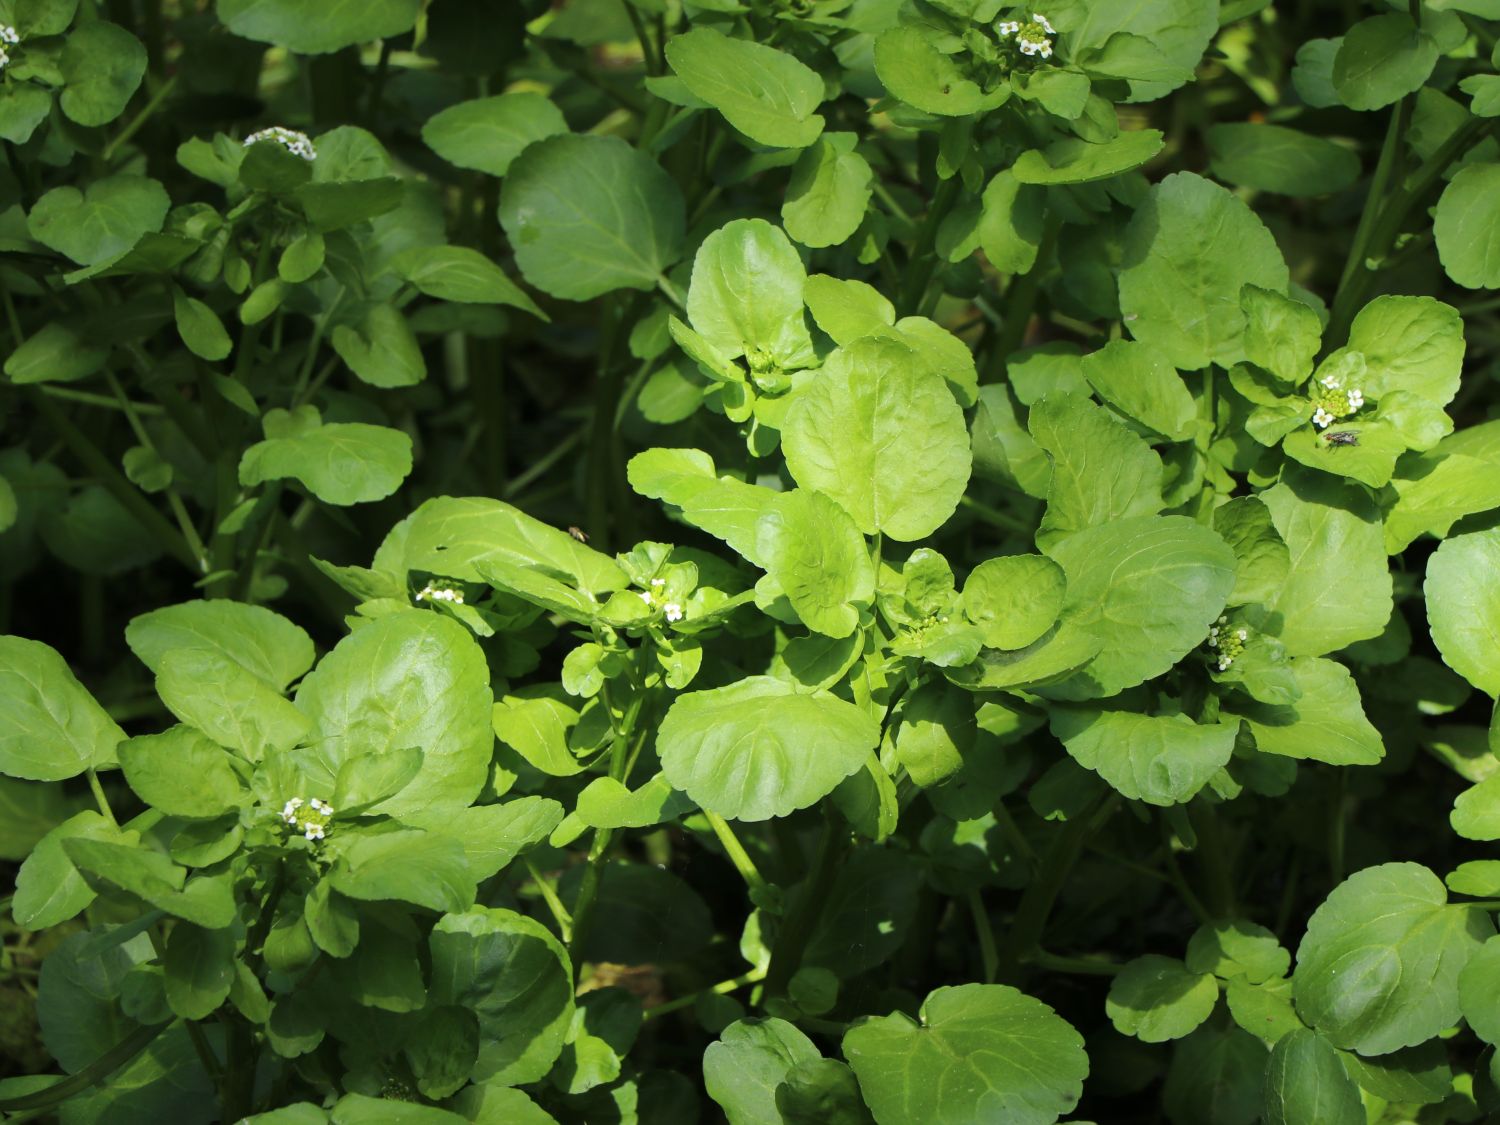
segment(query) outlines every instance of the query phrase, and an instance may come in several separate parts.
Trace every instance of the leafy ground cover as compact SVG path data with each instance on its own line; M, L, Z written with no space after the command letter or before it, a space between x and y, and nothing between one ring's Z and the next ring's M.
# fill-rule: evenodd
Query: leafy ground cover
M1409 1123L1479 1122L1500 1111L1500 859L1500 472L1500 3L1053 0L1037 10L989 0L215 0L0 0L0 867L0 1116L17 1122L528 1123Z

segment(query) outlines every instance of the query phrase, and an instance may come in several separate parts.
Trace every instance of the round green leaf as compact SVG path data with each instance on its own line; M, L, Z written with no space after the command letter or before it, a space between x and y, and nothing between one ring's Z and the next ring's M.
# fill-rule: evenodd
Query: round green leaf
M1066 582L1062 569L1052 560L1041 555L1017 555L993 558L980 563L970 574L964 585L962 596L964 610L969 619L981 628L987 647L1008 650L1023 648L1041 638L1056 621L1063 606Z
M526 294L496 265L480 252L466 247L450 246L423 246L410 248L392 260L389 267L424 294L444 300L462 303L503 304L523 309L545 320L546 316Z
M513 92L458 103L431 117L421 129L422 140L439 156L458 167L478 170L497 177L506 175L512 162L529 144L547 137L570 132L565 119L554 103L540 94L529 92Z
M140 42L122 27L102 21L81 24L67 37L60 61L60 70L64 84L59 103L64 113L72 120L83 126L102 126L120 116L142 80L147 66L147 54Z
M1293 703L1235 705L1232 710L1245 717L1258 749L1264 753L1326 762L1335 765L1372 765L1383 759L1385 750L1381 734L1366 717L1358 688L1349 670L1334 660L1301 656L1292 662L1292 671L1299 694Z
M1500 164L1475 164L1461 169L1448 184L1440 197L1435 214L1434 229L1440 261L1453 281L1468 288L1500 288Z
M824 691L800 692L788 683L765 676L752 676L725 687L683 694L673 703L658 730L657 747L668 782L705 808L731 819L755 821L788 814L817 802L864 765L866 756L879 741L879 727L865 711Z
M1175 0L1132 6L1095 3L1091 0L1051 0L1044 10L1074 58L1087 59L1084 69L1091 74L1127 79L1131 91L1126 101L1141 102L1159 98L1191 80L1208 44L1219 31L1219 14L1213 5L1196 0Z
M1178 1039L1190 1033L1209 1017L1218 999L1219 989L1212 974L1190 972L1180 960L1156 955L1147 955L1133 960L1112 980L1106 1001L1106 1012L1117 1031L1149 1043Z
M1239 723L1197 724L1185 715L1149 716L1128 712L1056 707L1051 710L1051 729L1077 763L1098 773L1125 797L1160 806L1185 803L1206 785L1231 759Z
M815 359L805 319L803 297L806 272L797 252L782 230L761 219L744 219L731 222L707 236L695 256L686 307L694 330L728 360L747 355L754 371L771 364L787 369L809 366Z
M89 769L113 765L117 746L126 735L73 674L61 656L46 644L14 636L0 636L0 773L27 780L54 781L73 777Z
M804 246L819 248L842 244L855 233L863 219L872 193L872 171L867 161L854 148L856 133L827 133L806 150L794 165L781 210L782 219L788 233Z
M146 803L170 815L191 819L212 819L235 809L244 801L246 791L232 765L228 754L198 731L186 726L175 726L161 733L134 737L121 743L118 750L121 767L130 786Z
M343 846L328 876L331 888L348 897L368 901L396 901L409 903L440 912L465 910L474 904L476 882L466 863L463 845L457 840L438 833L408 828L376 835L359 835Z
M838 639L853 634L859 625L859 607L866 606L875 598L875 572L864 540L847 513L825 494L798 488L783 494L773 494L774 504L756 523L755 559L766 567L768 574L802 622L812 631Z
M1008 1125L1049 1125L1076 1105L1089 1067L1081 1036L1049 1007L1009 986L969 984L933 990L922 1004L919 1024L903 1014L873 1018L851 1028L843 1038L843 1051L855 1072L866 1102L879 1125L903 1125L918 1121L933 1125L970 1125L982 1121L1004 1122Z
M779 1122L783 1119L777 1108L777 1092L794 1068L821 1059L818 1050L808 1038L792 1024L777 1018L738 1020L725 1028L718 1042L710 1044L703 1056L702 1068L705 1087L709 1095L724 1110L729 1122Z
M823 129L824 119L814 112L825 96L824 81L817 73L787 53L754 41L730 38L711 28L701 26L668 41L665 52L668 63L694 95L719 110L733 127L760 144L778 148L803 148L813 143Z
M83 192L72 186L54 188L39 199L28 217L28 228L34 239L85 266L107 262L126 254L145 234L160 230L171 202L164 188L155 180L129 175L118 175L91 181Z
M263 418L267 439L247 447L239 463L239 483L250 487L274 480L294 478L325 503L344 506L383 499L395 492L412 468L412 439L401 429L358 422L322 423L314 407L300 407L295 415L280 409L272 410Z
M1053 391L1033 404L1028 424L1036 444L1050 456L1052 469L1047 491L1047 508L1036 540L1044 550L1074 531L1129 517L1154 515L1162 509L1163 464L1160 455L1128 426L1084 394Z
M1500 1004L1495 1003L1500 991L1500 938L1490 938L1469 960L1459 976L1459 994L1464 1017L1477 1036L1494 1045L1500 1038Z
M313 641L303 629L268 608L222 599L192 601L159 609L133 618L126 629L126 642L138 658L154 672L160 672L166 654L187 650L200 650L223 655L281 691L312 667L314 657Z
M1500 529L1491 529L1453 537L1444 541L1429 559L1424 587L1428 620L1433 640L1447 665L1476 687L1494 697L1500 697L1500 648L1495 641L1500 635L1500 594L1493 577L1500 572Z
M837 501L865 534L883 533L899 541L915 541L932 533L952 516L969 481L972 459L962 411L944 381L922 370L911 347L889 337L865 337L840 348L823 367L816 380L798 393L783 426L782 441L788 467L799 485L825 493Z
M685 212L680 189L652 159L616 137L591 136L555 136L534 143L515 159L503 184L499 214L523 275L538 288L560 298L586 300L619 288L653 289L661 272L679 258L683 249Z
M1418 29L1409 15L1403 12L1373 16L1356 23L1344 36L1333 63L1332 78L1334 88L1345 105L1355 110L1372 110L1382 108L1419 89L1433 70L1439 54L1438 46L1431 36Z
M1271 1051L1265 1078L1265 1125L1299 1125L1316 1122L1322 1125L1363 1125L1366 1117L1359 1087L1345 1069L1338 1052L1314 1031L1298 1028L1281 1037Z
M232 343L218 315L204 302L188 295L180 289L174 288L173 300L174 316L179 334L189 350L202 359L213 361L221 360L228 356L232 348Z
M234 34L250 39L275 44L300 54L319 54L333 52L352 45L400 35L412 28L422 7L421 0L327 0L310 7L301 0L217 0L217 13L221 22Z
M1415 863L1389 863L1359 871L1339 885L1313 914L1298 952L1293 982L1297 1013L1335 1046L1367 1055L1379 1055L1425 1042L1462 1017L1458 974L1495 930L1489 915L1477 907L1448 904L1446 888L1430 870Z
M1292 196L1315 196L1339 192L1352 185L1360 176L1361 166L1356 153L1327 139L1282 126L1268 124L1224 123L1212 126L1207 133L1214 176L1236 186Z
M876 71L881 81L893 96L924 112L944 116L963 117L999 106L1009 94L1009 88L1002 85L987 93L967 77L949 55L943 53L933 41L940 32L916 23L901 23L883 32L875 42L874 59Z

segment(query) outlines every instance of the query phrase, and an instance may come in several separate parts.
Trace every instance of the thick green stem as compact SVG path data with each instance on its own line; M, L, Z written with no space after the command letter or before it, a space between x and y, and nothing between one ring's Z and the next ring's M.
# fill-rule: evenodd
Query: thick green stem
M995 941L993 926L978 889L968 892L967 901L974 924L980 950L983 980L987 984L994 983L998 967L998 954Z
M702 812L709 823L729 859L746 883L754 900L761 898L767 889L767 885L753 860L743 846L729 824L718 814L706 809Z

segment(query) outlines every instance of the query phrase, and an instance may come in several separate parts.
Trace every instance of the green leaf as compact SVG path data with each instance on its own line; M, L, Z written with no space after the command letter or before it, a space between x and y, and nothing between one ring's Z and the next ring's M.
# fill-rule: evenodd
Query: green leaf
M861 768L879 740L879 726L861 709L824 691L801 692L783 681L765 676L751 676L725 687L683 694L675 701L660 724L656 743L667 780L703 807L731 820L755 821L788 814L826 797L841 781Z
M872 1018L851 1028L843 1037L843 1050L858 1078L866 1102L878 1121L900 1122L921 1121L936 1125L970 1125L978 1121L1003 1121L1010 1125L1049 1125L1077 1104L1089 1066L1080 1035L1048 1006L1006 985L967 984L933 990L922 1004L919 1024L903 1014Z
M1259 751L1286 757L1321 761L1336 765L1372 765L1384 758L1384 746L1380 733L1366 718L1358 688L1347 668L1335 661L1313 657L1299 657L1292 661L1292 670L1301 693L1294 703L1282 705L1256 703L1232 708L1246 719Z
M1239 724L1233 721L1199 725L1184 715L1150 716L1124 711L1055 707L1050 709L1051 729L1077 763L1096 772L1125 797L1160 806L1186 803L1231 760Z
M771 365L789 369L810 366L815 359L803 312L805 269L794 247L780 229L761 219L734 220L705 238L695 257L686 307L694 329L728 361L746 355L754 373Z
M1446 664L1472 684L1493 697L1500 696L1500 651L1495 642L1500 633L1500 594L1492 580L1500 561L1500 528L1452 537L1441 544L1429 559L1423 588L1432 638Z
M129 251L145 234L160 230L171 203L165 189L157 181L134 175L118 175L91 181L84 192L70 185L51 189L37 201L28 218L28 228L33 238L80 264L90 266L114 260Z
M1387 13L1362 20L1346 31L1334 60L1332 74L1333 85L1344 105L1357 110L1375 110L1391 104L1420 88L1432 72L1440 52L1433 38L1416 27L1407 13Z
M298 185L292 193L313 230L322 233L348 228L396 210L405 198L401 179L389 176L370 179L331 180L317 175L315 170L314 182Z
M440 812L434 815L406 814L407 820L433 831L446 831L458 838L464 847L467 862L475 880L482 881L498 873L526 849L546 838L563 817L562 806L550 798L532 796L510 800L503 803L467 808L453 814Z
M299 0L216 0L219 20L234 34L257 41L271 43L299 54L325 54L353 45L400 35L413 27L421 8L421 0L330 0L310 10Z
M811 1041L792 1024L777 1018L737 1020L724 1029L718 1041L711 1043L703 1055L702 1070L705 1087L709 1095L723 1110L731 1125L749 1125L760 1122L779 1123L784 1119L777 1107L777 1092L797 1065L819 1060L821 1056Z
M1323 474L1287 475L1281 483L1257 495L1270 511L1276 530L1289 551L1290 564L1284 582L1265 608L1280 619L1275 633L1292 656L1319 656L1381 634L1392 613L1392 586L1379 519L1366 495Z
M51 114L52 98L49 91L34 85L13 82L0 89L0 138L15 144L24 144L30 140L36 129Z
M1061 568L1052 560L1040 555L1016 555L987 559L974 568L964 584L962 602L965 613L982 630L985 646L1000 649L1022 649L1040 639L1056 622L1063 606L1066 580Z
M367 754L345 761L338 771L333 792L333 805L345 815L359 813L398 793L420 773L424 755L420 747L406 747Z
M465 626L436 613L412 610L389 614L368 623L340 642L303 681L295 702L314 724L308 759L322 770L325 791L330 791L345 762L369 754L418 746L424 753L421 771L400 793L375 807L387 815L460 809L471 803L481 790L492 757L491 702L488 667L482 652Z
M1106 1011L1112 1024L1121 1034L1133 1036L1148 1044L1179 1039L1189 1034L1207 1019L1218 1001L1219 989L1213 975L1189 971L1182 961L1157 955L1147 955L1131 960L1111 982L1106 1003Z
M1219 14L1216 5L1198 0L1158 0L1129 7L1120 5L1099 5L1086 0L1059 0L1048 5L1046 13L1074 57L1083 60L1083 69L1088 73L1125 78L1129 84L1129 102L1142 102L1159 98L1191 80L1208 44L1219 31Z
M534 143L515 159L502 186L499 214L522 273L531 284L558 298L586 300L620 288L653 289L663 270L677 260L683 251L685 212L680 189L652 159L618 138L591 135L551 137Z
M529 92L513 92L457 103L429 118L421 130L422 139L435 153L457 167L481 171L497 177L506 175L514 159L531 143L570 131L562 114L553 102L540 94Z
M130 842L116 827L94 810L82 810L45 834L21 865L15 879L15 888L11 911L16 923L25 929L34 931L50 928L74 917L94 901L96 895L69 858L63 847L63 840L78 837L107 841Z
M268 608L221 599L188 602L148 612L132 619L126 629L126 642L138 658L154 672L159 673L169 652L201 651L226 657L281 691L311 668L314 660L314 644L303 629Z
M1179 374L1147 346L1136 342L1116 340L1097 351L1083 356L1081 362L1082 374L1099 397L1133 420L1172 441L1182 441L1192 436L1196 428L1197 406Z
M1460 1003L1465 1018L1476 1035L1486 1042L1493 1044L1500 1038L1500 1013L1493 1001L1500 983L1500 939L1490 938L1478 951L1471 956L1460 974L1458 983Z
M494 731L501 741L514 750L532 766L550 776L565 777L582 772L584 766L572 753L568 744L568 730L578 722L578 711L564 701L544 696L530 698L508 696L495 704L492 716Z
M180 289L174 287L173 296L174 315L178 332L188 349L203 360L216 361L226 358L232 349L232 343L217 314L205 302L189 296Z
M1203 924L1190 938L1185 957L1186 966L1191 972L1210 973L1227 980L1242 979L1253 985L1283 977L1289 969L1291 958L1272 932L1256 924L1237 919Z
M695 96L719 110L730 124L755 142L774 148L803 148L813 143L822 131L824 119L814 112L825 97L823 78L791 55L761 43L727 37L709 27L699 27L668 40L665 52L668 63Z
M1333 194L1350 187L1360 176L1361 164L1355 152L1326 139L1283 126L1267 124L1223 123L1211 126L1207 134L1213 174L1219 179L1239 187L1298 197Z
M577 796L576 814L585 825L597 828L644 828L674 820L692 808L692 802L683 794L673 789L663 774L658 773L636 790L629 790L621 782L609 777L596 777Z
M760 546L760 520L780 506L782 494L726 476L717 476L711 456L697 449L650 449L633 457L626 468L630 486L641 495L665 502L679 510L685 521L724 541L738 554L757 565L766 565ZM873 595L873 570L869 575L867 598ZM857 539L858 533L845 514L844 519ZM852 557L854 546L846 548ZM863 553L862 541L857 549Z
M826 133L803 152L794 165L781 210L782 221L788 233L801 244L815 248L839 245L848 240L860 226L872 194L872 172L868 163L855 149L856 133Z
M1397 554L1424 533L1444 538L1459 518L1500 506L1500 446L1493 453L1479 442L1466 441L1488 428L1495 434L1500 428L1484 424L1467 428L1446 439L1425 457L1406 459L1391 484L1397 496L1385 515L1385 540L1388 553ZM1462 448L1475 455L1457 451Z
M1239 298L1246 320L1243 345L1246 358L1289 386L1303 382L1312 372L1314 358L1319 350L1322 327L1316 311L1301 301L1255 285L1247 285L1242 288Z
M385 388L412 386L426 378L427 370L416 335L402 313L391 304L374 303L367 306L357 327L346 324L335 325L329 339L336 353L359 379L370 385Z
M128 844L74 837L63 841L63 850L76 867L128 892L161 910L209 929L226 928L234 922L236 906L232 882L227 875L213 877L199 876L185 883L186 871L159 852Z
M961 409L946 386L913 363L914 351L893 338L869 337L851 342L828 359L815 381L798 391L782 428L782 442L788 467L799 485L825 493L840 503L864 534L883 533L900 542L919 540L934 532L953 514L970 478L971 456Z
M331 887L349 898L378 901L393 900L410 903L440 912L462 911L474 905L475 883L465 861L463 846L457 841L439 834L416 829L402 829L383 833L358 836L342 848L327 877Z
M1500 164L1474 164L1460 169L1444 190L1438 202L1433 227L1440 259L1450 279L1467 288L1500 288Z
M137 736L121 743L118 753L127 782L145 803L170 815L191 819L213 819L236 809L245 802L247 793L231 763L231 756L193 728L176 726L158 734Z
M1414 863L1388 863L1357 872L1341 883L1312 915L1298 953L1293 982L1296 1007L1303 1019L1335 1046L1367 1055L1378 1055L1423 1043L1461 1019L1459 976L1466 963L1496 931L1488 915L1479 907L1448 904L1445 887L1429 869Z
M1048 554L1064 569L1068 584L1062 619L1104 645L1078 676L1048 689L1048 694L1065 699L1104 698L1165 672L1206 638L1209 626L1223 610L1234 581L1234 554L1215 533L1184 516L1124 519L1080 531L1048 548Z
M500 268L479 251L460 246L420 246L408 249L391 260L390 268L424 294L443 300L466 303L510 305L531 313L544 321L548 319L532 299L504 274Z
M1121 133L1109 141L1094 143L1071 137L1057 141L1043 149L1032 149L1022 153L1012 168L1013 175L1021 184L1046 185L1086 183L1110 178L1140 166L1160 152L1164 143L1163 133L1154 129L1143 129Z
M1467 839L1486 841L1500 838L1500 778L1500 774L1492 774L1457 796L1449 819L1454 831Z
M861 337L878 333L881 329L895 325L895 307L875 288L861 281L840 279L826 274L816 274L806 278L804 289L804 299L816 323L839 346Z
M114 765L117 745L125 738L124 732L84 688L58 653L43 643L13 636L0 636L0 773L27 780L54 781L73 777L85 771Z
M981 249L994 267L999 271L1016 274L1028 273L1035 263L1044 230L1045 193L1036 186L1022 183L1010 168L996 173L985 187L982 198L982 212L977 231Z
M412 441L405 432L389 427L356 422L323 424L316 408L303 405L293 414L279 408L266 413L263 422L267 439L248 446L239 462L239 482L248 487L279 479L296 479L323 502L343 506L383 499L395 491L412 469Z
M79 327L60 319L44 324L9 355L4 364L4 372L16 385L71 382L88 377L102 368L109 357L109 348L86 341Z
M1296 1029L1281 1037L1271 1051L1265 1078L1265 1125L1295 1125L1314 1121L1331 1125L1364 1125L1366 1117L1359 1087L1345 1069L1335 1048L1315 1032L1304 1029Z
M949 55L943 53L933 41L942 33L915 24L901 23L884 31L875 42L874 63L879 78L891 95L924 112L943 116L964 117L997 107L1011 94L1008 86L1002 85L987 93L967 77Z
M66 38L58 68L64 85L58 103L69 119L83 126L103 126L119 117L140 84L147 66L146 50L137 39L122 27L101 20L78 25Z
M509 910L476 906L464 914L448 914L435 925L429 939L432 957L431 993L434 1003L460 1005L474 1011L480 1024L480 1047L472 1078L494 1086L530 1083L543 1077L561 1052L574 1012L572 970L566 951L542 924Z
M239 751L250 761L261 761L269 751L288 750L299 743L308 732L308 721L280 692L233 660L212 650L193 649L169 652L162 658L155 685L164 704L179 720L197 728L219 744Z
M861 1099L857 1082L851 1069L845 1064L833 1059L816 1058L799 1063L791 1068L775 1091L775 1106L786 1125L868 1125L871 1119Z
M200 1020L210 1015L226 1000L235 977L236 938L229 929L209 930L187 923L179 923L170 932L162 960L166 998L173 1012L183 1019Z
M1213 1122L1217 1125L1254 1125L1263 1110L1263 1080L1268 1052L1260 1040L1238 1028L1220 1028L1211 1023L1197 1030L1177 1046L1166 1078L1162 1099L1170 1122Z
M859 607L868 605L874 598L875 573L864 540L850 518L840 506L823 493L799 489L778 496L773 506L757 523L756 559L760 560L801 621L812 631L836 638L850 635L859 626Z
M1053 392L1031 406L1029 424L1032 436L1053 462L1047 497L1047 508L1036 540L1043 549L1082 529L1133 516L1151 516L1162 510L1162 458L1131 430L1083 395Z
M1155 186L1128 226L1119 283L1120 306L1132 337L1156 349L1161 357L1179 370L1196 370L1214 362L1226 367L1241 358L1245 316L1240 305L1241 288L1248 283L1281 293L1288 285L1288 270L1272 235L1245 203L1224 189L1192 173L1173 173Z
M1409 392L1439 408L1451 401L1458 391L1465 350L1462 319L1456 309L1431 297L1381 296L1363 307L1351 326L1348 348L1363 353L1368 367L1361 386L1366 395L1378 400L1396 391Z

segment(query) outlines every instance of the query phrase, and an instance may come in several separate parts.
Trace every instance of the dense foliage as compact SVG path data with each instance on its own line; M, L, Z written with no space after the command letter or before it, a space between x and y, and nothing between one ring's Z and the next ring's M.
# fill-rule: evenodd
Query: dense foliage
M1473 1122L1500 1110L1500 863L1485 846L1500 829L1500 187L1500 1L1050 0L1044 9L957 0L0 0L0 635L0 863L15 879L0 916L0 1115L76 1123L686 1122L1044 1125L1059 1120L1221 1125Z

